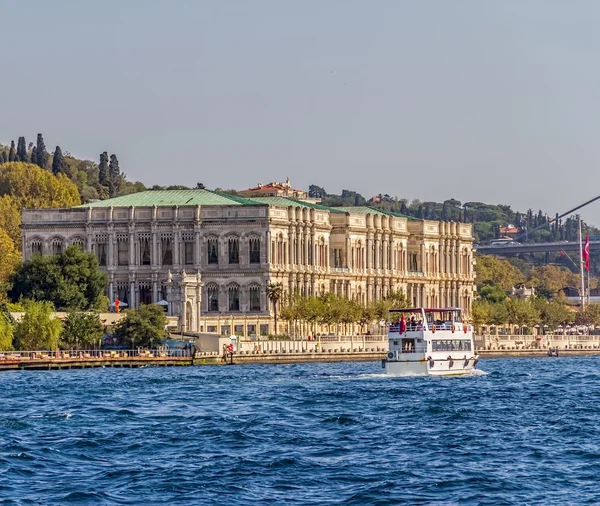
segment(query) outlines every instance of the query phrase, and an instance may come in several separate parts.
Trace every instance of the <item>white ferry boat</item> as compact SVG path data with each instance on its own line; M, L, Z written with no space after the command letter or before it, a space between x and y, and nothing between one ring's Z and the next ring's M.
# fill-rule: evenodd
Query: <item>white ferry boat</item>
M460 375L469 373L476 366L478 359L474 346L472 326L462 321L462 311L458 308L428 309L424 308L413 308L411 309L393 309L389 311L388 329L389 351L386 358L381 362L387 374L397 376L428 375Z

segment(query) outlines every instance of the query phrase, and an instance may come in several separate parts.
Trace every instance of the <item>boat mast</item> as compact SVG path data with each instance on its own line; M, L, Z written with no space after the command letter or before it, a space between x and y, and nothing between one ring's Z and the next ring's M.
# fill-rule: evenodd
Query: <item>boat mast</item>
M580 249L579 247L580 259L580 293L581 307L581 311L585 311L585 296L584 273L583 246L582 243L582 233L581 216L577 214L578 224L578 231L579 241Z

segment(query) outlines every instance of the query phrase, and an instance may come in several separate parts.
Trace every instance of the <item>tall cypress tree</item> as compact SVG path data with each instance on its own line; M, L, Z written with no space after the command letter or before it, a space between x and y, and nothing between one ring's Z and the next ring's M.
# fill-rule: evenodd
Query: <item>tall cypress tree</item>
M58 175L60 173L66 174L67 170L67 165L62 153L61 147L56 146L53 159L52 167L52 171L54 175Z
M14 162L16 159L16 150L14 140L12 140L9 152L9 162Z
M24 162L28 162L29 158L27 154L27 149L26 144L25 137L19 137L17 146L16 157L17 161Z
M98 177L99 185L106 187L108 187L108 181L109 177L108 172L108 156L106 151L100 154L99 172Z
M37 138L36 152L37 164L42 168L47 168L49 156L46 150L42 135L41 133L38 133Z
M33 146L31 152L31 163L33 164L37 164L37 159L36 146Z
M119 192L121 184L121 175L118 160L115 154L111 154L110 158L109 171L109 178L112 185L111 192L111 197L116 197Z
M2 153L0 155L0 164L5 163L8 161L8 157L6 151L2 151Z

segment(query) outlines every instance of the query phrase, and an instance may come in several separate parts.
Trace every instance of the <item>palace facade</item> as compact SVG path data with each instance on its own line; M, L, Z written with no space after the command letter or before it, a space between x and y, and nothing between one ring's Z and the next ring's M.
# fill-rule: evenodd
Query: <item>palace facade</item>
M202 321L211 316L257 318L271 313L267 292L268 283L282 283L285 292L298 291L306 295L332 292L367 303L384 297L392 291L403 291L415 306L457 306L470 309L474 287L472 226L468 224L413 219L367 207L331 208L283 197L242 198L206 190L172 190L143 192L65 209L32 209L23 211L22 236L23 259L27 260L36 254L57 254L70 245L77 245L95 255L109 279L107 295L112 303L117 299L125 306L136 308L141 303L160 303L168 307L168 314L179 316L180 331L204 331Z

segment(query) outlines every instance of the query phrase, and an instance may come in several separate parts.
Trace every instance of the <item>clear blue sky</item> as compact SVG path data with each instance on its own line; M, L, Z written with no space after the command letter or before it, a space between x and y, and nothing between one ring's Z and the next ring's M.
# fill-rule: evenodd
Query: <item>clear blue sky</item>
M600 193L600 65L600 1L505 0L271 1L164 1L104 0L100 2L0 0L3 21L0 36L2 50L0 140L3 144L24 134L29 142L41 131L49 149L58 144L75 155L96 160L101 151L115 152L129 178L151 184L196 184L241 189L258 183L290 177L294 186L304 188L314 182L332 193L351 188L368 197L381 192L412 199L439 200L451 198L509 204L523 212L529 207L555 213ZM587 220L600 226L600 202L582 213Z

